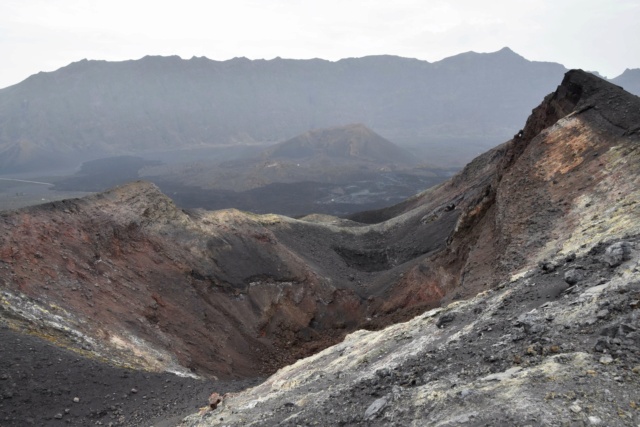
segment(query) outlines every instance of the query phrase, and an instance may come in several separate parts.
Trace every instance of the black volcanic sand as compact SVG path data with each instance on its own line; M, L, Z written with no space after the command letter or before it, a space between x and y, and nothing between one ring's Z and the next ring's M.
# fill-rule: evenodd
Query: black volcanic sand
M20 334L0 324L0 426L91 426L95 425L114 426L146 426L163 427L175 425L185 416L207 405L208 396L214 391L220 393L235 392L256 384L260 380L222 381L196 380L165 373L161 374L119 368L82 357L71 351L59 348L41 338ZM76 396L80 400L74 403Z

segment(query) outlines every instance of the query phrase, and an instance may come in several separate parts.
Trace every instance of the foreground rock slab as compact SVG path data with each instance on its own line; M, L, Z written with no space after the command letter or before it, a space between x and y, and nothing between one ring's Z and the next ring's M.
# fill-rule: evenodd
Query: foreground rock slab
M534 425L565 426L582 425L635 426L640 420L640 313L635 302L640 294L640 240L635 237L623 242L629 249L628 260L616 267L609 267L608 255L615 246L599 244L583 256L572 260L556 259L557 271L550 273L541 268L535 268L471 299L429 311L407 322L374 332L359 331L347 336L344 342L280 370L262 384L236 395L228 395L218 409L184 419L182 427L215 426L379 425L384 426ZM577 267L584 273L581 282L571 287L563 281L564 271ZM454 320L438 327L439 320L453 313ZM610 314L604 318L597 315L603 306L608 308Z

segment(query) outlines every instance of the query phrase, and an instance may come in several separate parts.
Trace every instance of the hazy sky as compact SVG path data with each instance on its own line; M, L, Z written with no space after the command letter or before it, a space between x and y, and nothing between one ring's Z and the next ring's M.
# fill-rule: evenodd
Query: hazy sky
M238 56L252 58L323 58L332 60L376 54L391 54L434 61L466 51L491 52L507 46L528 59L558 62L568 67L595 70L609 77L615 77L628 68L640 68L640 0L333 0L179 0L0 0L0 88L14 84L39 71L51 71L83 58L113 60L137 59L146 55L205 56L212 59L223 60Z

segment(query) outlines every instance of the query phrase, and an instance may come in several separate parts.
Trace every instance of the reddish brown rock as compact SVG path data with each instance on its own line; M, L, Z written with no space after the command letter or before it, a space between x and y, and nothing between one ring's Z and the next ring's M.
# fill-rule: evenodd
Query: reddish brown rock
M219 403L220 404L221 403L223 398L218 393L214 392L209 396L208 401L211 409L216 409Z

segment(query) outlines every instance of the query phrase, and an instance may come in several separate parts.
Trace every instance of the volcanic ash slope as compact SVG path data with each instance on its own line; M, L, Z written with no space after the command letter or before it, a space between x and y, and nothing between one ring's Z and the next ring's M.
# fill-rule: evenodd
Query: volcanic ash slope
M452 426L457 425L635 425L640 422L640 182L640 99L585 72L569 71L559 88L534 110L521 134L502 146L478 158L454 179L392 210L402 215L384 223L390 227L430 197L431 202L475 175L477 198L465 193L454 209L461 211L446 248L405 272L404 277L392 286L386 303L392 305L421 298L420 288L435 283L447 299L470 298L427 311L410 320L379 331L356 331L341 343L280 370L261 385L238 394L225 396L217 409L186 418L181 426L412 425ZM439 212L423 216L424 222L436 219Z

